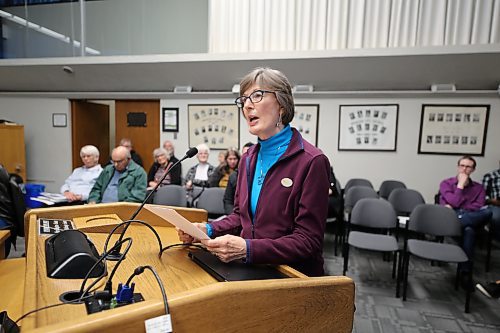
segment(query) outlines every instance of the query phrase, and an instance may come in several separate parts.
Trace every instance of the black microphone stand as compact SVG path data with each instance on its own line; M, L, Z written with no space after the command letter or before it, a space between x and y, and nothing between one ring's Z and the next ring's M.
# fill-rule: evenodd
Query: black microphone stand
M188 158L195 156L198 152L197 148L194 147L189 149L183 157L175 163L165 172L160 180L156 185L150 192L146 197L138 208L132 215L128 220L134 220L141 210L151 197L154 194L170 172L178 165L183 161ZM107 259L111 261L115 261L119 260L122 256L121 252L121 246L118 246L111 252L107 255ZM130 224L126 224L118 240L115 244L121 242Z

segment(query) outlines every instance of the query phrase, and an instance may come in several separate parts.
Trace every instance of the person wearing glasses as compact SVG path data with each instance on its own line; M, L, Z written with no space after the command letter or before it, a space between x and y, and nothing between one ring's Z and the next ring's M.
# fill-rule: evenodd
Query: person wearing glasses
M294 102L290 83L282 72L268 68L256 68L244 77L240 84L240 96L235 101L247 123L250 134L258 136L258 143L250 148L240 161L233 212L224 218L210 223L197 223L196 226L207 234L211 239L201 241L208 250L225 262L240 260L247 263L262 264L286 264L310 276L320 276L324 274L322 249L325 225L327 215L330 165L327 157L317 148L305 140L290 124L294 116ZM179 237L185 244L197 240L179 230Z
M106 166L100 174L90 192L88 199L88 203L129 202L141 202L144 200L146 193L147 177L144 169L133 161L129 150L123 146L119 146L113 149L111 157L112 159L112 164Z
M475 171L476 165L476 160L472 157L467 155L462 157L458 160L457 175L453 177L443 180L440 184L440 204L453 209L456 213L463 227L463 242L462 246L469 259L469 263L460 265L460 270L464 273L470 271L472 264L475 236L477 230L485 225L491 218L491 211L485 205L485 190L481 184L472 180L470 175ZM467 274L462 274L463 279Z

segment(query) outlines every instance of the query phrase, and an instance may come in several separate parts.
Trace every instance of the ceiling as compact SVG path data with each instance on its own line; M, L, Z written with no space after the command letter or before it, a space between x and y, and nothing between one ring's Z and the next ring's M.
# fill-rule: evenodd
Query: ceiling
M455 84L458 91L497 91L500 83L500 44L480 46L469 46L422 48L359 50L245 54L201 54L134 56L0 60L0 95L51 95L87 98L113 98L117 96L134 98L144 96L163 96L171 94L175 86L192 86L193 97L209 94L230 94L233 86L249 71L258 66L266 66L282 70L286 74L293 85L313 85L315 93L422 91L429 91L431 84ZM72 74L63 70L63 66L69 66Z

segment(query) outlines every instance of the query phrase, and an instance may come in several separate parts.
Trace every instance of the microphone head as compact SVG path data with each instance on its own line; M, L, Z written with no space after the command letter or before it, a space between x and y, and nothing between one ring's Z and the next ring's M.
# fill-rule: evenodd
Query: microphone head
M195 147L190 148L186 153L186 156L189 158L191 158L197 154L198 153L198 149Z

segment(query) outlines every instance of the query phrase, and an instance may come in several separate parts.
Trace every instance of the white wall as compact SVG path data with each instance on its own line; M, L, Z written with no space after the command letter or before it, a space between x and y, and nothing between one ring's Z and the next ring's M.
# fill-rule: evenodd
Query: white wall
M499 97L477 98L401 97L394 95L393 97L375 98L296 98L296 104L320 104L318 145L329 158L341 183L345 184L348 179L358 177L369 178L377 189L384 179L396 179L405 182L408 187L419 190L428 202L432 202L441 180L455 173L458 156L448 155L417 155L419 130L422 104L491 104L485 152L485 156L476 158L478 166L473 178L480 181L484 173L497 168L500 157L500 150L497 145L500 140L500 132L497 127L500 122L500 101ZM24 98L10 98L0 97L0 117L24 124L27 150L27 162L28 180L46 184L49 191L58 191L60 185L71 172L71 128L52 128L52 113L67 113L70 126L70 106L68 101L64 99ZM381 104L394 103L399 104L397 152L358 152L337 150L338 134L338 110L340 104ZM174 99L170 98L161 100L160 107L178 107L180 111L179 118L180 133L161 132L159 146L166 139L172 140L176 147L176 157L182 157L188 148L188 125L187 108L188 104L228 104L233 102L233 98L201 99L192 100L184 99ZM249 134L244 119L240 116L240 145L250 141L256 142L256 138ZM183 172L196 163L196 157L184 162ZM210 155L210 163L217 165L217 150Z
M67 99L37 98L13 98L1 97L0 102L0 118L16 122L24 126L26 154L27 182L46 184L46 191L58 192L65 179L72 172L71 151L71 119L70 104ZM63 113L67 115L67 127L52 127L52 113Z
M500 122L500 99L495 97L489 98L436 98L432 97L422 98L402 98L395 95L395 97L373 98L360 98L314 99L296 98L296 104L320 104L318 135L318 145L329 158L337 177L343 185L351 178L368 178L377 190L382 181L388 179L402 180L408 187L419 190L428 202L432 202L441 180L454 174L459 156L449 155L426 155L417 153L421 112L422 104L487 104L491 105L484 157L476 157L478 167L472 178L480 182L483 174L498 167L500 158L500 151L496 145L500 140L500 133L497 129ZM338 151L338 112L340 104L399 104L399 110L397 148L396 152L370 152ZM176 156L181 157L188 148L188 125L187 108L188 104L227 104L232 102L232 98L228 99L189 100L183 99L175 100L170 98L161 100L161 107L178 107L180 111L179 118L180 132L176 134L172 133L161 133L161 142L168 139L174 142L176 147ZM240 146L249 141L257 142L256 138L248 133L246 123L240 115ZM196 158L184 162L183 172L196 163ZM213 151L209 159L212 164L217 165L217 151Z

